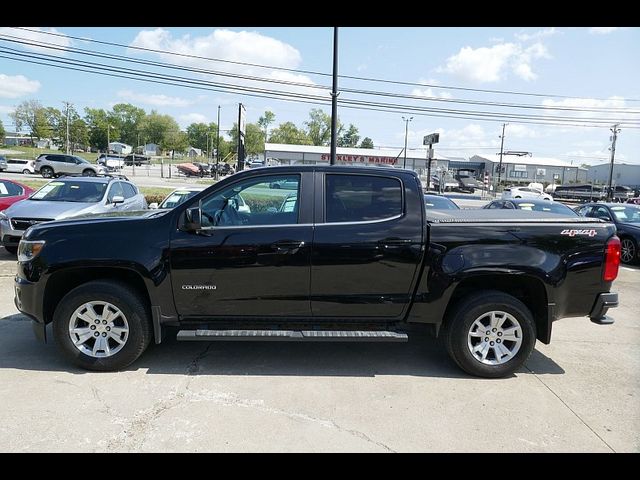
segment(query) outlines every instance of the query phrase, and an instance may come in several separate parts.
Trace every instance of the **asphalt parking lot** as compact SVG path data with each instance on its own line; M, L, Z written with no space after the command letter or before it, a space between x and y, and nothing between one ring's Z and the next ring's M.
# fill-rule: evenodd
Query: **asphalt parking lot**
M53 451L111 452L116 451L303 451L307 452L344 451L385 452L441 451L556 452L636 452L640 450L640 300L640 268L622 268L614 289L619 290L621 306L612 312L617 322L611 326L594 325L585 318L564 319L555 324L551 345L538 343L526 366L510 378L495 380L476 379L460 372L434 338L413 336L408 344L374 344L180 343L171 338L159 346L153 346L126 371L115 373L90 373L71 366L56 352L55 345L37 343L28 320L13 305L13 278L16 260L0 248L0 450L14 452Z

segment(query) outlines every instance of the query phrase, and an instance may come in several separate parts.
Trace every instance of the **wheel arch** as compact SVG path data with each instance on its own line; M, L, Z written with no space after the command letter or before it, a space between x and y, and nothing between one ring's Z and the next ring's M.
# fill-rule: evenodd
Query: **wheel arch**
M70 268L61 270L52 274L48 280L43 300L43 315L45 324L50 323L53 319L54 312L57 306L64 296L77 287L88 282L98 280L109 280L126 285L138 293L144 304L147 311L149 320L151 320L151 301L144 281L141 275L137 272L129 268L111 267L91 267L90 269L84 268Z
M531 312L535 321L537 334L537 339L544 343L548 344L550 340L553 317L553 307L549 300L544 283L538 278L527 275L499 274L488 274L484 275L478 275L463 279L456 287L448 302L443 319L443 325L446 323L458 303L467 296L483 290L496 291L510 295L521 301Z

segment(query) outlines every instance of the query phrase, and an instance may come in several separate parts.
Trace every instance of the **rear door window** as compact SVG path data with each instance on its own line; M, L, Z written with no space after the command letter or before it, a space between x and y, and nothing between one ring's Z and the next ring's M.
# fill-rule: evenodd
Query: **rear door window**
M325 219L327 223L372 221L393 218L401 215L403 211L402 182L396 178L368 175L327 174L325 182Z
M134 197L137 193L134 187L130 184L123 182L119 182L121 183L124 194L125 199L128 199Z

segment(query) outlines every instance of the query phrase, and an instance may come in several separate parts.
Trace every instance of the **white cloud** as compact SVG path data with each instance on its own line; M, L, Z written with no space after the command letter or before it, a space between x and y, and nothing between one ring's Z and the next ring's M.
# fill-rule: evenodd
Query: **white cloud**
M436 92L430 87L425 89L415 88L411 91L411 95L424 97L437 98L450 99L454 97L448 92L444 91Z
M42 43L57 47L61 47L66 50L73 44L72 40L61 32L54 28L24 27L30 30L24 30L8 27L0 27L0 34L19 38L36 43ZM29 50L56 55L63 55L67 52L48 48L41 46L37 46L22 44L15 44L21 47ZM50 35L47 33L52 33L57 35ZM10 40L16 40L14 37Z
M594 34L608 34L620 29L620 27L592 27L589 29L589 33Z
M4 105L0 105L0 114L7 114L12 113L15 109L15 107L11 106Z
M534 80L538 77L532 70L532 63L534 59L545 58L551 58L546 48L539 41L530 46L525 48L521 44L513 43L498 44L491 47L481 47L475 49L469 46L461 48L458 53L449 57L446 62L445 66L438 67L436 71L455 75L464 79L479 82L498 82L506 76L506 72L510 70L519 77L527 81Z
M0 74L0 97L5 98L15 98L37 92L41 86L40 82L36 80L31 80L22 75L10 76L11 75Z
M539 136L539 134L536 129L525 125L519 124L509 124L505 130L505 140L507 135L511 137L520 138L535 138Z
M169 96L162 94L151 94L137 93L130 90L122 90L117 92L118 97L148 105L157 106L176 107L180 108L189 106L195 104L195 101L182 98Z
M189 56L179 56L166 53L153 53L165 61L177 64L204 69L292 82L296 82L311 86L315 83L307 76L279 70L212 61L208 58L285 68L297 68L302 61L300 52L289 44L256 32L242 31L238 32L225 29L217 29L208 34L200 36L183 35L175 38L172 33L161 28L153 30L144 30L138 33L129 46L166 51ZM262 88L277 89L324 96L329 98L329 93L320 89L274 83L267 84L251 80L225 77L216 77L211 74L202 74L214 80L237 85L249 85ZM131 55L141 53L130 48Z
M530 33L525 33L523 32L515 34L516 39L520 41L525 42L531 40L538 40L541 38L552 36L560 32L554 27L549 28L541 30Z
M621 109L629 107L624 98L617 96L613 96L606 99L582 98L575 98L559 100L546 99L542 101L542 105L546 107L565 107L581 109ZM581 118L586 117L602 119L611 123L622 122L623 126L625 120L632 120L637 121L637 114L628 113L623 110L619 111L615 110L611 111L568 111L554 110L552 114L571 116L577 118Z
M187 125L194 123L208 123L209 121L205 115L198 113L187 113L189 114L180 115L179 118L182 124Z

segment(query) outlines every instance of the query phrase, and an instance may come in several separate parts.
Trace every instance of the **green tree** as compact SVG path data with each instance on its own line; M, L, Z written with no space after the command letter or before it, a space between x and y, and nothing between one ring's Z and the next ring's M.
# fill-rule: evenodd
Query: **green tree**
M358 134L358 128L351 124L350 124L347 130L339 137L337 141L337 145L341 147L356 147L360 138Z
M0 119L0 144L4 144L5 140L6 132L2 121Z
M264 140L263 133L259 125L254 123L246 123L245 148L245 153L247 157L255 156L264 152ZM232 149L237 150L238 138L238 130L237 123L234 124L230 132Z
M309 114L309 120L305 124L307 128L307 135L311 140L313 145L319 146L322 145L329 145L331 138L331 116L320 109L312 109ZM339 137L343 129L343 126L338 119L337 126L337 130L336 135Z
M84 120L77 115L76 114L76 118L70 119L70 131L69 138L71 150L72 153L79 148L86 148L89 144L89 134L87 126Z
M163 115L159 114L153 109L151 113L145 116L140 125L141 136L149 143L154 143L162 145L166 135L170 132L175 132L180 131L178 124L170 115Z
M194 147L201 149L208 153L209 151L212 139L214 147L215 149L215 136L217 127L213 122L209 125L202 123L193 123L188 126L186 131L187 133L189 144Z
M181 131L177 128L166 131L164 135L162 140L160 144L163 150L168 150L172 152L172 160L174 157L175 153L182 153L186 150L189 145L189 141L187 133Z
M291 122L286 122L281 124L276 128L272 130L269 138L269 142L276 143L296 145L312 145L313 143L305 131L297 128L295 124Z
M140 125L146 115L145 110L127 103L116 104L108 114L110 123L114 125L119 133L119 141L134 146L138 146L138 135L140 133Z
M88 129L89 143L92 147L106 151L108 139L111 142L119 140L119 133L118 126L104 109L87 108L85 110L85 121ZM106 132L109 128L109 133Z
M258 125L264 130L264 134L265 142L267 141L268 135L268 126L275 121L275 115L273 112L269 111L265 111L264 115L260 117L258 121Z
M38 100L27 100L19 104L13 112L9 114L15 125L17 131L21 131L23 127L28 127L32 143L34 138L50 138L52 131L48 118L47 111Z
M374 144L371 138L367 137L365 137L362 141L360 145L360 148L374 149Z

